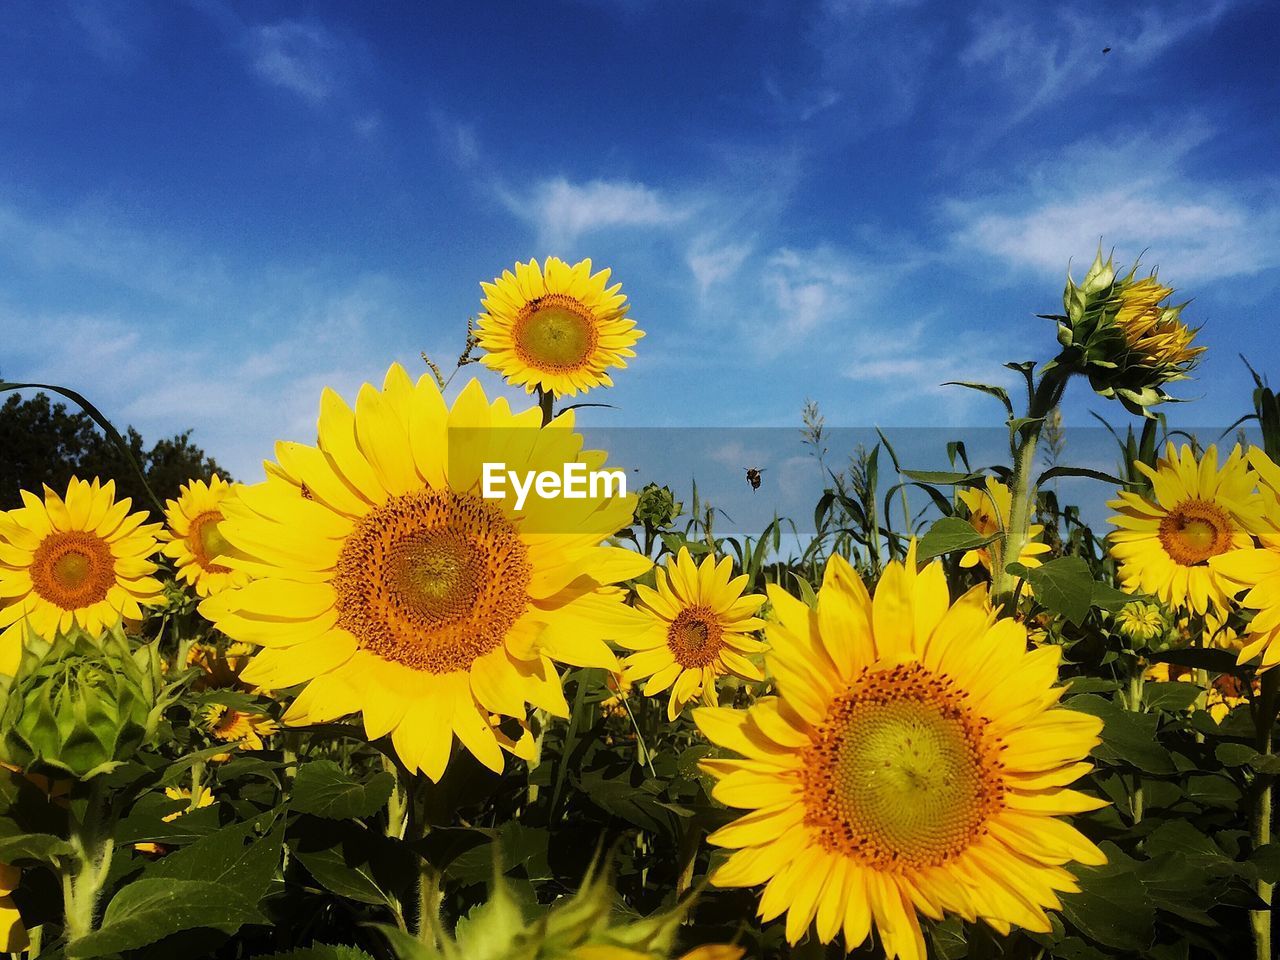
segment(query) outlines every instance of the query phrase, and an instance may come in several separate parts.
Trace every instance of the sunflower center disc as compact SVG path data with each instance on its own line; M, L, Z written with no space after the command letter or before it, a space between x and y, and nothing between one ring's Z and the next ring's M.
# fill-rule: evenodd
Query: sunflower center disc
M962 697L948 678L935 675L916 663L863 675L851 690L834 701L809 755L804 774L806 823L821 828L823 844L881 869L938 865L961 853L983 832L985 822L999 806L1003 790L996 765L984 741L980 721L962 704Z
M333 583L337 596L338 626L349 631L365 649L387 660L435 674L468 669L475 660L497 648L527 607L532 566L517 530L495 505L476 497L445 491L425 490L396 496L360 519L342 547Z
M712 611L708 607L696 606L682 609L668 629L668 646L675 660L685 668L705 666L715 662L721 647L722 630Z
M46 536L34 552L31 568L32 585L36 593L49 602L64 610L78 609L104 600L114 582L114 560L108 544L100 538L86 531L53 532Z
M216 573L231 572L229 568L214 562L213 558L231 552L231 547L218 530L218 524L222 517L219 511L209 511L199 515L191 521L187 541L188 545L201 567L209 572Z
M1230 549L1234 530L1229 518L1217 505L1195 498L1179 504L1162 519L1159 528L1159 538L1167 553L1176 562L1185 566L1195 566Z
M536 368L553 370L576 369L591 355L597 344L596 320L578 300L563 294L550 294L526 304L516 321L512 337L522 360Z

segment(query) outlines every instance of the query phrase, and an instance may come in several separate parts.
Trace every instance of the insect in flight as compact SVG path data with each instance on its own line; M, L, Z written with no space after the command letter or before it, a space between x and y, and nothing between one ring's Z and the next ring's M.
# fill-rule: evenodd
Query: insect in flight
M746 480L754 491L760 488L762 481L762 475L764 469L751 467L753 468L745 468Z

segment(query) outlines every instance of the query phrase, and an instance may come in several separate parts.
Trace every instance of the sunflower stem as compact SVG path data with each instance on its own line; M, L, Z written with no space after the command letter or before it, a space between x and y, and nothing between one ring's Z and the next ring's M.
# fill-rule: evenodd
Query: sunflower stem
M93 931L97 923L97 910L111 863L114 849L113 822L107 791L99 777L90 782L83 812L79 817L73 817L69 840L74 851L63 865L62 882L64 901L64 929L67 942L72 943Z
M554 394L541 387L537 388L538 402L542 417L542 426L546 426L551 422L554 417Z
M1144 662L1137 657L1134 661L1134 667L1129 679L1129 691L1127 701L1128 709L1132 712L1141 713L1143 709L1144 678L1143 674ZM1131 810L1132 820L1135 825L1142 820L1144 812L1144 790L1142 778L1140 773L1135 773L1131 793Z
M1280 705L1280 671L1272 670L1262 675L1260 694L1255 715L1258 753L1269 757L1273 752L1273 737L1278 705ZM1259 772L1254 781L1254 799L1251 822L1251 836L1254 851L1271 842L1272 828L1272 795L1275 778L1273 774ZM1251 911L1250 918L1257 960L1271 960L1271 949L1273 884L1260 878L1256 882L1255 891L1266 906L1262 909Z

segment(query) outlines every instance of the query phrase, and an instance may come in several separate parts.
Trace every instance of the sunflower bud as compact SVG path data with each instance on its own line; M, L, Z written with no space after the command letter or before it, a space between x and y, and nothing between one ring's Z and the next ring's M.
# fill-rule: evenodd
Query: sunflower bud
M548 908L518 898L516 891L499 873L490 892L490 899L473 910L451 937L441 929L437 918L434 933L438 947L438 956L451 960L619 960L670 960L675 954L675 936L690 902L643 919L620 913L616 894L605 872L592 868L576 893L561 899ZM741 949L724 944L695 950L691 956L735 960L743 955Z
M1058 363L1087 375L1096 393L1119 399L1131 413L1146 415L1148 407L1169 399L1163 388L1166 384L1187 378L1205 347L1191 346L1197 331L1181 321L1182 304L1169 304L1174 289L1162 285L1155 274L1139 279L1136 265L1122 276L1117 273L1112 259L1103 260L1100 251L1079 285L1069 275L1063 298L1065 315L1052 317L1059 323L1058 338L1064 349Z
M154 731L155 684L151 671L136 661L123 634L116 630L98 641L78 630L27 651L5 697L0 723L4 732L0 747L0 758L20 768L56 776L71 776L83 779L108 771L132 757Z
M672 523L682 512L683 504L676 500L670 488L653 483L649 483L639 492L634 515L636 521L654 529L665 527Z

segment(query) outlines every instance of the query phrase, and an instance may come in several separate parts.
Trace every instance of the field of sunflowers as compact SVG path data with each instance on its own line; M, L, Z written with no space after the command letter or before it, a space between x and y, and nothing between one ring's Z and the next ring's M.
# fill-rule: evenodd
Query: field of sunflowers
M759 537L719 537L700 503L686 510L660 476L627 494L484 496L486 463L535 474L608 464L574 427L642 345L622 288L589 262L523 262L488 284L457 369L377 370L354 398L323 391L315 443L278 442L259 482L194 479L168 504L118 500L113 476L79 476L65 489L26 490L0 523L0 951L19 958L275 958L279 960L762 960L769 958L1272 958L1272 888L1280 874L1280 848L1271 838L1280 663L1280 402L1257 374L1253 409L1221 437L1170 430L1160 408L1205 350L1164 281L1101 256L1063 294L1056 357L1010 363L1026 391L968 382L1006 412L1008 458L972 465L961 441L948 446L952 471L918 471L899 461L889 438L828 478L808 541L784 548L777 523ZM1043 459L1067 389L1116 400L1115 473ZM1109 503L1105 530L1054 494L1055 479L1089 480ZM490 397L462 368L481 361L530 397L524 407ZM814 408L803 428L817 445L825 426ZM929 509L895 508L908 489Z

